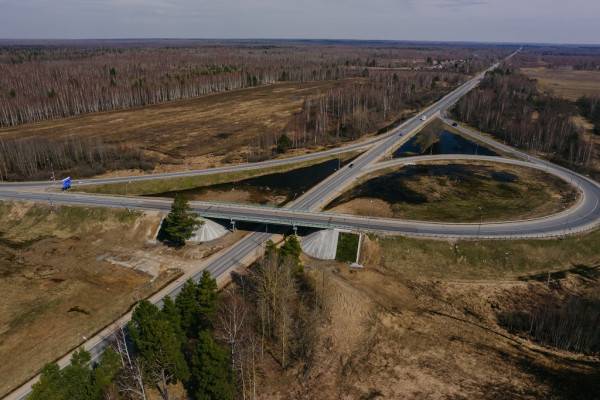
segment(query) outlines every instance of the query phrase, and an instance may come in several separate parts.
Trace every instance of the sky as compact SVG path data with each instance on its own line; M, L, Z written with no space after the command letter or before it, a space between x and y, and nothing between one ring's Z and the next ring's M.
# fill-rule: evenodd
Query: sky
M0 39L160 38L299 38L415 40L442 41L567 43L600 43L600 0L210 0L0 0Z

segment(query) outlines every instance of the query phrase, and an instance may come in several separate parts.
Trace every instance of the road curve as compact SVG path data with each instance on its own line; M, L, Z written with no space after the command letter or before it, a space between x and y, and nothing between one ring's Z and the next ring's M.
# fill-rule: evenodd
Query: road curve
M572 207L559 213L543 217L516 221L476 223L442 223L386 218L376 218L318 211L313 211L303 207L280 208L263 206L212 202L190 202L192 209L203 217L228 219L279 225L301 226L320 228L340 228L360 231L389 233L423 237L439 237L463 239L505 239L551 237L560 236L586 231L598 226L600 222L600 185L568 170L550 164L498 157L466 155L434 155L402 158L383 162L365 169L359 176L381 169L434 161L457 162L482 161L509 164L537 169L556 176L573 185L581 192L580 200ZM97 195L31 192L27 200L64 204L167 211L170 207L171 199ZM12 191L2 190L0 196L6 198L23 199L24 195L23 191Z
M355 168L345 167L305 194L289 206L292 211L313 211L324 205L341 190L351 184L355 179L363 174L363 169L378 161L408 138L424 125L422 116L430 117L434 114L444 111L478 84L486 72L497 67L495 64L438 101L388 134L372 139L371 148L353 162ZM256 232L246 236L229 248L200 263L194 270L151 297L150 301L159 302L166 296L177 293L187 278L198 279L203 270L209 270L217 280L222 278L239 265L248 263L248 257L258 252L271 235ZM22 200L37 199L31 196L44 196L36 200L63 202L67 204L86 204L113 207L126 207L131 198L126 198L87 196L87 200L77 196L83 195L36 193L29 192L23 189L55 184L52 182L0 184L0 198ZM202 171L187 171L176 173L94 180L92 184L127 182L137 180L161 179L209 173ZM85 342L82 346L91 353L93 359L96 360L108 343L107 337L114 331L115 327L109 327ZM21 400L26 398L31 391L32 385L40 379L37 375L4 397L8 400ZM239 169L262 168L276 162L285 163L303 161L296 157L295 159L271 160L262 164L252 164L240 166L222 167ZM57 362L62 368L69 363L70 354L66 354ZM114 324L122 327L130 318L130 314L126 314ZM314 153L303 157L321 158L324 153ZM349 151L347 146L343 151L331 150L333 152ZM54 199L49 197L63 195ZM514 56L520 49L508 57ZM210 173L217 172L213 168ZM163 203L159 209L165 208ZM347 218L361 218L349 216Z

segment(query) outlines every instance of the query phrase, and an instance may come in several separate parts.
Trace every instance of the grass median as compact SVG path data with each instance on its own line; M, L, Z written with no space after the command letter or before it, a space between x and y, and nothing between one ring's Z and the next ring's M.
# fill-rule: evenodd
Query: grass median
M206 175L149 180L143 181L133 181L130 183L121 183L94 185L77 187L75 189L82 192L100 194L133 195L149 195L177 191L187 190L195 188L238 181L255 177L285 172L317 164L333 159L339 158L343 161L356 156L357 152L349 152L336 155L327 156L306 161L264 168L251 169L232 172L217 173Z

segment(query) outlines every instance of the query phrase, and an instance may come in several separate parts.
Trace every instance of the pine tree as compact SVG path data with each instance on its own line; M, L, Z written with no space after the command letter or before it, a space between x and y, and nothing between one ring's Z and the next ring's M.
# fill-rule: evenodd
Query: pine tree
M40 381L33 386L32 392L29 398L35 400L101 400L104 394L115 378L120 368L120 359L114 351L108 349L95 369L91 369L91 355L84 350L78 350L73 355L70 364L61 370L56 363L45 365L41 375Z
M206 269L203 273L198 286L198 293L197 295L199 311L199 321L200 329L208 329L212 328L212 323L217 310L218 287L216 281Z
M266 243L265 250L265 258L268 258L274 255L277 255L277 248L273 241L272 240L268 240Z
M65 400L65 394L62 382L62 377L60 369L57 364L53 363L45 366L42 370L39 382L33 385L32 392L28 399L32 400Z
M164 241L178 247L185 245L185 242L192 237L194 231L201 223L196 214L192 213L188 201L182 196L177 194L172 204L171 210L165 219L164 219L159 237Z
M182 345L186 338L185 333L182 327L181 319L181 315L178 308L175 304L176 303L168 296L163 299L163 306L161 311L165 319L170 323L174 330Z
M217 344L209 331L203 331L199 334L199 338L190 360L191 378L188 384L188 393L196 400L228 400L234 398L234 389L232 372L230 368L227 351Z
M288 262L294 265L294 274L301 274L303 270L302 265L300 260L300 256L302 251L300 243L296 235L291 235L286 238L285 242L279 250L279 260L280 264L286 262Z
M189 372L182 351L182 343L171 323L156 306L144 300L140 302L134 311L129 327L129 331L135 348L143 363L145 374L157 387L164 398L168 398L168 385L180 381L188 380Z
M176 297L175 304L180 316L180 324L183 331L188 338L191 338L196 336L199 329L199 318L200 312L198 304L198 287L192 280L188 280L184 285L181 291Z
M102 398L102 394L106 392L117 376L122 366L120 356L110 347L105 350L99 363L93 372L93 378L95 389L98 394L98 398Z
M277 152L280 153L284 153L289 149L292 147L292 142L289 137L285 134L283 134L278 138L277 143Z

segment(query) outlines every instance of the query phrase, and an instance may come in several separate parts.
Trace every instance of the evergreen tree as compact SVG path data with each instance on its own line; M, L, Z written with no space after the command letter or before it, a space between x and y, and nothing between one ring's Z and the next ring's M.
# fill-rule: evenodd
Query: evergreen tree
M122 367L120 356L110 347L105 350L99 363L93 372L93 378L96 390L99 398L102 398L102 394L105 393L110 386L114 381Z
M89 353L83 350L79 350L73 354L70 365L66 366L61 372L63 385L65 392L66 399L73 400L91 400L99 397L92 378L92 372L90 367L91 357Z
M277 254L277 248L273 241L272 240L268 240L266 243L265 250L265 258L267 258L278 255Z
M230 368L227 351L217 344L209 331L201 331L199 338L190 360L191 378L188 384L188 392L194 400L228 400L234 398L234 388L232 372Z
M62 379L61 371L57 364L53 363L45 366L42 370L39 382L33 385L31 394L29 397L30 400L65 400L65 394Z
M284 243L279 250L279 260L280 264L286 262L290 262L294 267L294 273L298 274L302 273L302 265L300 260L300 256L302 251L300 243L296 235L291 235L286 238Z
M42 371L40 381L33 386L32 392L29 398L33 400L101 400L105 392L112 383L120 369L120 359L114 351L108 349L95 369L91 369L91 355L84 350L78 350L73 355L70 364L61 370L56 363L48 364Z
M185 332L182 327L181 316L179 310L175 303L171 298L172 297L166 296L163 301L163 306L161 311L165 319L170 323L174 330L180 342L183 344L186 338Z
M173 201L170 212L164 220L161 228L160 239L177 247L183 246L188 239L192 236L194 231L201 223L196 214L192 213L188 201L182 196L178 194Z
M277 152L280 153L284 153L289 149L292 147L292 142L289 137L285 134L283 134L278 138L277 143Z
M200 329L208 329L212 328L212 323L217 310L218 287L216 281L208 271L204 270L198 286L198 290L197 294L199 313L199 321Z
M129 330L135 349L143 363L144 370L149 380L156 384L160 391L164 393L168 385L180 380L185 381L190 375L181 348L181 341L171 323L156 306L144 300L139 303L134 312L129 326Z
M180 324L183 331L188 338L195 337L198 331L200 310L198 304L198 287L192 280L188 280L184 285L181 291L176 297L175 304L180 316Z

